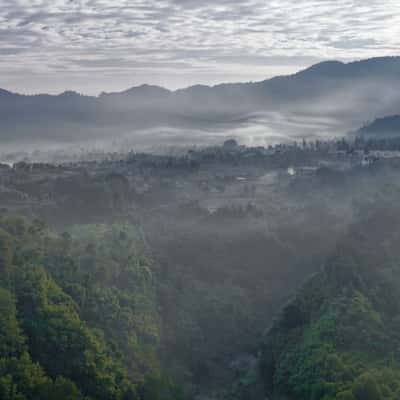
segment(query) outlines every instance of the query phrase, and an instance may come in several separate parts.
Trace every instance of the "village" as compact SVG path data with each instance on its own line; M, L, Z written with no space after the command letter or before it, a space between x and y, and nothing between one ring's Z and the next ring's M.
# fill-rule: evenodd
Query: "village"
M288 189L304 190L316 180L331 179L335 177L384 166L400 167L400 152L396 150L373 150L351 146L343 139L337 140L294 143L265 147L247 147L239 144L233 139L228 139L221 146L193 149L178 155L161 155L130 152L126 154L109 154L98 160L81 160L57 164L22 161L11 164L0 164L0 208L22 212L28 215L49 217L49 213L57 216L62 212L66 215L88 216L121 215L134 208L152 209L196 202L211 214L224 207L246 208L250 205L265 210L265 204L280 206L281 193Z

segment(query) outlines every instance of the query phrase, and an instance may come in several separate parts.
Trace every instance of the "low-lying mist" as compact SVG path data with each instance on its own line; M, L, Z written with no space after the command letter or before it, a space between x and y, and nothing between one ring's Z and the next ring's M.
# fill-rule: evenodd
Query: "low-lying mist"
M67 92L57 96L42 95L36 96L24 96L0 90L0 130L1 160L42 159L57 160L57 155L82 155L95 152L124 152L129 151L168 152L195 146L207 146L219 144L227 138L235 138L242 144L255 146L289 142L304 139L329 139L343 136L380 117L398 114L400 110L400 84L396 72L399 66L399 57L366 60L356 63L345 64L332 62L322 63L293 75L274 78L263 82L218 85L213 87L196 86L172 92L162 88L145 85L117 93L104 93L97 97L84 96L74 92Z

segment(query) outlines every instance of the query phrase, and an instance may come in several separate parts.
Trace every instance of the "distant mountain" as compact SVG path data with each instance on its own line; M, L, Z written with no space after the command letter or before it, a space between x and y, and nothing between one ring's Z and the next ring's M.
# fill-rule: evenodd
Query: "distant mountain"
M210 132L222 129L237 129L239 124L248 124L263 113L273 113L274 121L270 122L270 115L257 123L267 131L279 133L287 127L291 128L286 133L289 137L297 133L301 135L324 133L327 129L321 119L327 117L330 131L335 130L337 135L361 125L363 121L371 115L381 116L395 114L400 107L400 57L385 57L350 63L329 61L318 64L293 75L277 77L260 82L224 84L213 86L196 85L185 89L172 91L156 86L145 85L134 87L122 92L104 93L97 97L86 96L70 91L55 96L43 94L31 96L21 95L0 89L0 143L13 143L30 140L35 142L48 141L72 143L99 140L112 140L128 135L133 138L140 133L142 142L158 140L142 134L149 129L178 129L186 131L201 130ZM320 121L315 125L311 118L315 118ZM185 138L190 141L190 135L185 133Z
M6 90L0 88L0 97L9 97L13 96L13 93L10 92Z
M395 115L376 119L376 120L358 130L356 134L359 136L366 138L382 139L383 138L394 138L392 137L400 138L400 115Z
M145 85L147 84L136 87L133 87L122 92L106 93L100 93L99 100L105 104L115 105L116 103L120 106L127 107L149 107L166 101L172 92L159 86Z
M100 97L104 99L110 97L139 97L143 96L148 99L153 96L155 101L161 98L167 102L192 101L196 104L201 99L210 101L223 100L229 104L240 103L235 96L248 97L252 104L262 105L264 101L270 104L277 103L281 100L292 101L299 97L310 97L310 95L322 95L328 89L340 88L349 83L368 80L372 83L377 82L381 83L391 81L395 81L399 86L400 74L400 57L384 57L365 60L346 64L338 61L328 61L320 63L293 75L277 77L260 82L250 83L244 83L222 84L213 86L197 85L175 91L169 91L160 87L147 85L136 87L117 93L104 93Z

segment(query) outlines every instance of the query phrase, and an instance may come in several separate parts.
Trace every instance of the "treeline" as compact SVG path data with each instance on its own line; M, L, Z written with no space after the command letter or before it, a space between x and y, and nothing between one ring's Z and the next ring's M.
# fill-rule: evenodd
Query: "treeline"
M154 400L163 399L175 400L183 398L181 391L161 370L157 355L160 338L160 321L155 300L155 285L151 267L151 261L147 259L133 229L123 225L81 227L75 231L60 235L51 232L39 221L30 222L19 217L3 213L0 217L0 399L5 400Z

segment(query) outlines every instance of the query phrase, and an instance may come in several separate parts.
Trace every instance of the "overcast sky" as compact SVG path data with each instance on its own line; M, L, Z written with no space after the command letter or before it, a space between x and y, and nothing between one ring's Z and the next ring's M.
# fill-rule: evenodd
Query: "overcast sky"
M211 84L230 81L254 81L280 74L291 73L321 60L332 59L348 60L385 55L398 55L400 48L400 0L394 0L131 0L0 0L0 87L26 93L49 92L54 93L69 89L91 94L103 91L119 90L144 83L156 84L171 88L181 87L197 83Z

